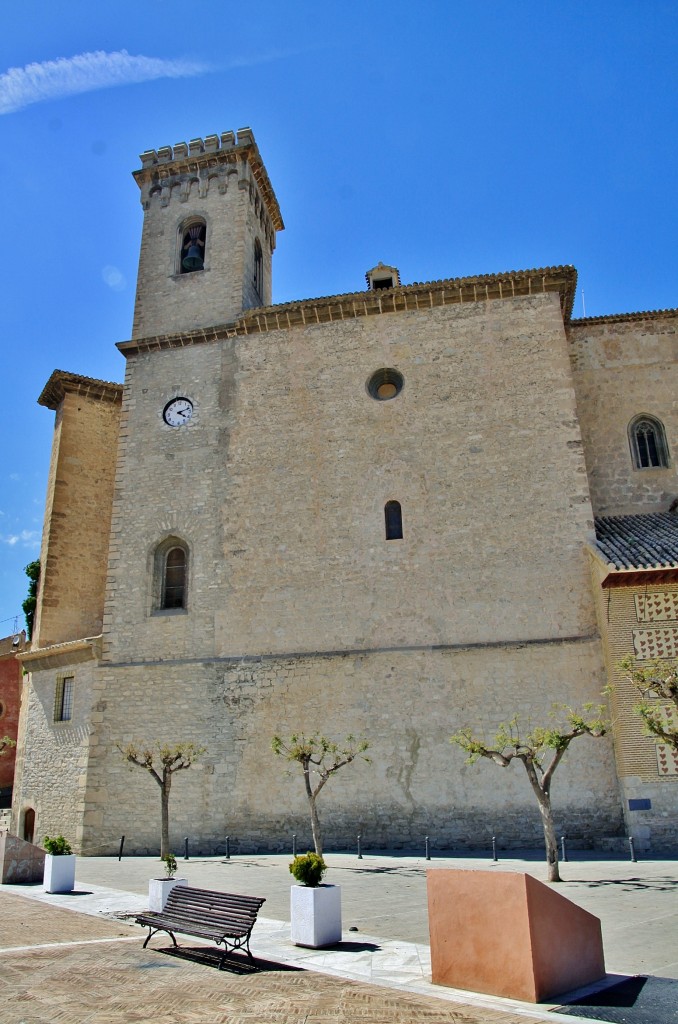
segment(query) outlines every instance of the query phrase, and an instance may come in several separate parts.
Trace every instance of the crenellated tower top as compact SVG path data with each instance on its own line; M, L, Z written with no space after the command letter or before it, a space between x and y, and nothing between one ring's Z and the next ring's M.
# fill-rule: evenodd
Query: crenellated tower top
M279 205L251 129L244 128L146 151L140 155L142 167L132 173L140 189L144 220L133 333L137 337L214 325L233 319L247 309L271 303L271 265L277 232L284 227Z

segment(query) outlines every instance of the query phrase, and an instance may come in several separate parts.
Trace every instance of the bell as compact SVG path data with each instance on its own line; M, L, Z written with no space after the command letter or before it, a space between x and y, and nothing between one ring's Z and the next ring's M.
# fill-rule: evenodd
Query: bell
M198 244L191 244L186 255L183 259L182 264L183 269L187 271L194 271L203 269L204 263Z

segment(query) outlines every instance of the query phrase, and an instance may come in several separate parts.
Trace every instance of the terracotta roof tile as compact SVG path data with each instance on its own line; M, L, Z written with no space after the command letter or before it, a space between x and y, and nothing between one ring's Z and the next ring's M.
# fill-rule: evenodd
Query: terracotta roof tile
M619 570L678 567L678 515L670 512L660 513L595 518L596 546L604 557Z

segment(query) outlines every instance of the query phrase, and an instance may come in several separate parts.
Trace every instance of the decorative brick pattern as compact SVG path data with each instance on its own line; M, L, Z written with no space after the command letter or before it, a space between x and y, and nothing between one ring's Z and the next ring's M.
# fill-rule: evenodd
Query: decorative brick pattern
M664 658L668 659L678 657L678 629L671 628L669 629L653 629L649 630L639 629L633 629L633 644L635 655L639 660L660 659Z
M671 592L652 592L650 593L636 594L634 598L638 622L668 621L678 620L678 594Z

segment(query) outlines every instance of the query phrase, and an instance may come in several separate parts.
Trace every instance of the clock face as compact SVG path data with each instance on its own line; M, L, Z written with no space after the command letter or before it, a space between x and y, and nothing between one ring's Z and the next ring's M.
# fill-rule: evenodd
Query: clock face
M163 419L169 426L178 427L186 424L191 420L193 413L193 404L188 398L178 397L168 403L163 410Z

